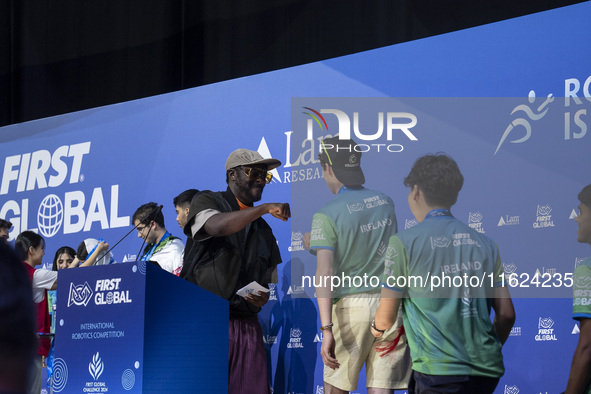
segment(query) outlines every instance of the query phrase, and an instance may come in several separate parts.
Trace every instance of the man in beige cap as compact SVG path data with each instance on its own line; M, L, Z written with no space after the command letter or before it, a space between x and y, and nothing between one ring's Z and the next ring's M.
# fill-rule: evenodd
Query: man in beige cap
M186 279L228 300L230 305L229 352L229 384L228 393L257 394L270 393L263 337L257 314L269 299L269 293L262 291L243 297L237 295L236 291L254 281L265 287L270 283L277 283L276 267L281 261L279 250L271 229L262 216L268 213L286 222L290 216L289 203L266 203L256 206L252 205L261 199L264 188L272 179L271 170L280 166L281 162L275 159L265 159L257 152L239 148L230 154L225 165L228 188L225 192L199 192L192 200L184 232L195 241L192 248L185 257L181 277Z

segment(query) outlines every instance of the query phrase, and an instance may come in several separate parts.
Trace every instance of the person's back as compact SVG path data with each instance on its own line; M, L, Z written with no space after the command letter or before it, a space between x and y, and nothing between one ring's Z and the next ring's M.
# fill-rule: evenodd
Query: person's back
M419 224L390 238L386 258L380 304L371 328L374 337L381 337L397 318L399 306L403 306L403 318L413 362L413 372L408 391L416 394L437 392L470 393L493 393L504 371L501 347L508 337L515 318L515 312L506 284L502 280L503 271L497 245L491 240L455 219L450 210L457 201L464 179L455 161L444 154L422 156L416 160L404 183L410 190L408 199L409 207ZM491 308L495 313L494 323L490 319Z
M398 250L406 250L408 254L406 278L423 278L419 280L408 280L408 297L403 300L404 313L403 319L413 361L413 369L418 372L440 375L474 375L496 377L503 375L504 371L500 342L496 335L490 318L491 302L489 291L494 280L502 273L502 266L495 242L449 215L428 217L417 225L392 237L390 244ZM476 280L483 281L482 286Z
M377 282L372 286L368 281L372 277L379 278L383 271L383 261L386 245L391 234L396 233L397 227L394 204L390 197L380 192L360 187L343 187L339 192L336 198L326 204L313 217L311 250L314 251L320 245L335 244L334 275L342 279L344 274L346 280L350 277L351 284L347 283L334 289L334 297L338 298L344 295L366 292L380 292ZM316 235L334 237L334 240L314 240ZM362 282L355 278L367 278Z

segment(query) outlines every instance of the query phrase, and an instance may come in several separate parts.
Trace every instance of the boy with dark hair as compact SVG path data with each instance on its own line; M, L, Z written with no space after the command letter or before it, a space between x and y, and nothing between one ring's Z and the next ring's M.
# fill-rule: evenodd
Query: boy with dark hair
M188 215L192 199L200 190L194 189L188 189L181 193L173 199L173 203L177 214L176 220L181 228L183 230L187 222Z
M3 243L8 244L9 232L9 231L12 227L12 223L3 219L0 219L0 241L5 242Z
M373 335L378 337L395 322L401 302L403 306L403 320L413 362L413 373L408 393L448 392L453 393L492 393L504 371L501 347L508 337L515 319L513 304L506 287L501 287L502 264L496 243L453 217L449 209L456 201L463 184L463 176L454 160L443 154L420 156L403 183L411 188L408 200L410 208L419 224L390 238L387 251L380 304L371 328ZM472 281L461 286L451 285L456 277L488 277L492 273L495 278L493 288L470 286ZM449 286L433 290L432 285L435 279L442 281L445 274L449 277ZM490 321L490 307L495 311L494 323ZM430 283L410 278L431 278Z
M139 207L135 212L132 217L133 222L138 232L138 237L144 239L147 243L139 260L148 261L156 261L165 270L178 276L182 268L182 258L184 246L180 239L171 235L166 229L164 223L164 217L161 211L161 207L154 202L150 202Z
M580 331L578 344L573 356L566 392L567 394L582 393L591 393L591 300L591 256L581 262L579 266L575 269L573 281L573 319L580 321ZM579 214L575 219L578 226L577 237L577 241L581 243L586 243L591 245L591 184L583 188L578 197L580 202L579 207Z

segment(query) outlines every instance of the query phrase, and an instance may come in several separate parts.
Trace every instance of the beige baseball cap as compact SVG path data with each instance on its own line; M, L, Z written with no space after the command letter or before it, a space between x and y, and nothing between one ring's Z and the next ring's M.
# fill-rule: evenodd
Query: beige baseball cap
M282 164L279 160L271 158L265 160L258 152L245 149L237 149L230 154L226 162L225 167L226 170L240 166L246 166L256 164L263 164L267 165L267 170L271 170L280 166Z

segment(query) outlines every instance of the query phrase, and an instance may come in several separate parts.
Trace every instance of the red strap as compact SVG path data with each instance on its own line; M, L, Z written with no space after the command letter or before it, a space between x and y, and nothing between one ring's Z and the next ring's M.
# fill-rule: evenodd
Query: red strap
M405 334L405 330L403 325L398 330L398 334L394 340L392 341L382 342L379 346L378 344L375 348L381 358L387 355L395 350L400 340L401 336Z

